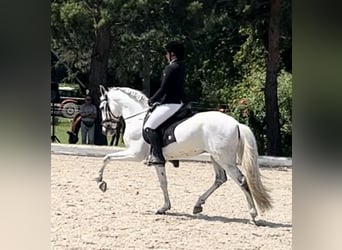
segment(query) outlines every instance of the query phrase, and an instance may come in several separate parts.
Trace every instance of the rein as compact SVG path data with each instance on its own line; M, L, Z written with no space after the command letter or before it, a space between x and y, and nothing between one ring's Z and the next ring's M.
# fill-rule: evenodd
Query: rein
M127 120L134 117L146 112L151 108L148 108L144 109L144 110L132 115L122 119Z

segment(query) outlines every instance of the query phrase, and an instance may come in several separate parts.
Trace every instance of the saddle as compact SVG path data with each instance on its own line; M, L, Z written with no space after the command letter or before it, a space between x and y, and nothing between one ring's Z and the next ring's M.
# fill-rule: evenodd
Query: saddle
M188 119L189 118L194 115L194 114L191 109L191 105L189 102L188 104L184 104L174 115L169 118L159 126L156 130L159 134L160 138L162 138L162 147L164 147L174 142L176 142L176 139L174 133L175 128L181 123ZM145 116L143 124L145 124L145 123L153 111L155 107L156 106L152 106ZM144 140L148 143L150 143L148 138L145 133L144 128L143 130L143 136Z

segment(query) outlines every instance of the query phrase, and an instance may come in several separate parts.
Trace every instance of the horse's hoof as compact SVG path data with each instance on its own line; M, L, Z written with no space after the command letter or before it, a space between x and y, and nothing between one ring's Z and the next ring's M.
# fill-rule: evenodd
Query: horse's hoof
M98 183L102 182L102 177L97 177L92 180L96 181Z
M203 211L203 210L202 206L195 206L193 210L193 214L197 214Z
M249 223L253 225L259 226L258 225L254 218L252 219L250 219Z
M155 214L161 215L165 215L166 214L166 210L164 209L161 209L157 210Z
M252 218L252 220L256 220L255 219L258 214L256 210L257 209L252 208L251 210L250 208L250 214Z
M104 181L103 181L99 183L98 186L102 192L105 192L107 189L107 183Z

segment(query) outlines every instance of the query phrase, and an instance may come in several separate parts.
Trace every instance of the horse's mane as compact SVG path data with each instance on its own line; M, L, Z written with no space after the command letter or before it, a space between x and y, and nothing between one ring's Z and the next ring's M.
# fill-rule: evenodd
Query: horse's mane
M110 89L112 89L119 90L131 97L137 101L141 104L143 105L147 105L148 103L148 99L141 91L126 87L114 87Z

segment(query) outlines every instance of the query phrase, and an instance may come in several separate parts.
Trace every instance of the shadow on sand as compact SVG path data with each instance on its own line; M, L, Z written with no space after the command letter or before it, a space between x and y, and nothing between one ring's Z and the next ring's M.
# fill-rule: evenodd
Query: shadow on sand
M168 212L167 211L166 216L173 216L178 217L183 220L193 219L197 219L209 221L216 221L224 223L237 223L250 224L250 220L249 219L239 218L229 218L221 216L211 216L200 214L195 215L191 214L184 213ZM261 226L273 228L292 228L292 224L275 223L273 222L262 220L256 220L256 225Z

